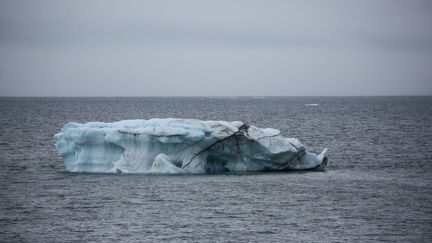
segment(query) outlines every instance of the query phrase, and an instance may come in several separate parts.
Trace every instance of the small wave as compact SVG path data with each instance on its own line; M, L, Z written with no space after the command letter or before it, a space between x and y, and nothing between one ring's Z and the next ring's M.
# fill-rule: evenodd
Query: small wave
M320 104L312 103L310 104L305 104L305 106L318 106Z

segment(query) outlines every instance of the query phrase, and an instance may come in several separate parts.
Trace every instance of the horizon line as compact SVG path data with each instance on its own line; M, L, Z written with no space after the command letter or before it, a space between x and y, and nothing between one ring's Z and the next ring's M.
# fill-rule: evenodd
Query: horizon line
M127 96L116 95L112 96L107 95L105 96L101 95L89 96L54 96L49 95L45 96L6 96L0 95L0 98L263 98L270 97L268 98L287 97L427 97L432 96L432 94L393 94L389 95L383 94L378 95L206 95L208 96L202 95L159 95Z

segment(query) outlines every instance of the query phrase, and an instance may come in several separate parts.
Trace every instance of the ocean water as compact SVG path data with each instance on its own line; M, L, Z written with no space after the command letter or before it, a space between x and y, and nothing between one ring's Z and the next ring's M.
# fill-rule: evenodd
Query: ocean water
M212 98L196 97L153 98L0 98L0 242L145 242L164 241L205 242L288 242L369 242L383 241L392 242L432 242L432 97L238 97ZM310 151L319 152L325 147L329 148L329 165L326 172L287 172L172 176L79 174L65 173L64 166L53 145L53 136L68 122L104 121L108 122L126 119L146 119L154 117L174 117L210 120L241 120L263 127L279 128L284 136L298 138Z

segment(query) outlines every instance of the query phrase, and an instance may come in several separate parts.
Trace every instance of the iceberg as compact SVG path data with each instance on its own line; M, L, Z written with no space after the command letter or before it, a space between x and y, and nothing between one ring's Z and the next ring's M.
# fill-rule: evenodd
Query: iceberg
M84 124L73 122L66 124L59 133L54 136L55 146L59 154L64 160L67 171L74 172L105 173L146 173L167 174L200 173L247 172L266 171L295 170L324 170L327 165L327 148L318 155L306 151L305 146L295 138L286 138L281 135L279 130L271 128L261 128L239 121L230 122L226 121L204 121L193 119L160 119L156 118L147 120L125 120L111 123L97 122L89 122Z

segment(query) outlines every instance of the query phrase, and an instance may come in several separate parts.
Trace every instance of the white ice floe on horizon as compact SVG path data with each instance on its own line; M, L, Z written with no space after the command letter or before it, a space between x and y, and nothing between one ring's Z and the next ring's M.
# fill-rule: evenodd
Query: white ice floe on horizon
M55 145L65 164L67 170L71 172L121 173L151 173L166 174L199 173L244 172L251 171L323 169L327 165L326 149L319 155L307 152L304 146L295 138L286 138L280 135L280 131L272 128L261 128L238 121L231 122L223 121L204 121L192 119L171 119L127 120L110 123L98 122L91 122L83 124L72 122L65 125L59 134L55 134Z

